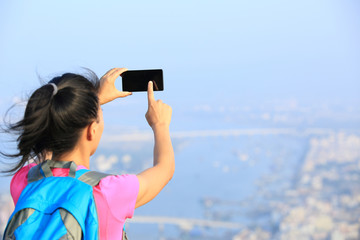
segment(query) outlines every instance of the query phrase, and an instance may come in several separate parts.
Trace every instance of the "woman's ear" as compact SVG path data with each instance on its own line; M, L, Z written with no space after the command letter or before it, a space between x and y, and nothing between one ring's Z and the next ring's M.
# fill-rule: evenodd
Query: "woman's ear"
M97 127L96 121L94 121L90 124L89 124L86 131L87 131L87 139L88 141L92 141L95 137L97 130L96 125Z

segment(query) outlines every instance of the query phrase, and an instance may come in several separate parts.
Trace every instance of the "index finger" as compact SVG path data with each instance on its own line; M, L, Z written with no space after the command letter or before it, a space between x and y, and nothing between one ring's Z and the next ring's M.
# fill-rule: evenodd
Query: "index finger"
M127 68L115 68L109 73L112 75L116 78L120 75L120 77L122 73L128 70Z
M148 92L147 90L148 94L147 93L148 97L148 103L150 103L150 102L155 100L154 96L153 87L153 83L154 82L150 81L148 83Z
M113 80L115 80L119 75L120 77L122 73L128 70L127 68L113 68L111 69L105 73L103 77L109 77Z
M104 76L108 76L115 75L117 77L128 70L127 68L113 68L111 69L104 74Z

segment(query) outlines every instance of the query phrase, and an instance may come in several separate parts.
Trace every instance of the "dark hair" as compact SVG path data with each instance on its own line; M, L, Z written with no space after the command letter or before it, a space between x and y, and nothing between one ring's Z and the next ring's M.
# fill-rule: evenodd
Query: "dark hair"
M61 76L53 78L49 83L42 86L32 94L27 103L23 119L14 124L8 124L8 132L14 132L18 134L17 143L18 152L14 154L0 153L4 156L11 158L21 158L16 165L8 170L2 171L5 173L13 173L22 168L31 158L36 162L44 161L47 152L52 152L53 158L60 156L74 148L80 136L80 132L93 121L98 119L98 113L99 103L98 96L99 80L94 73L89 71L88 78L77 74L67 73ZM56 84L57 90L55 95L55 88L52 84Z

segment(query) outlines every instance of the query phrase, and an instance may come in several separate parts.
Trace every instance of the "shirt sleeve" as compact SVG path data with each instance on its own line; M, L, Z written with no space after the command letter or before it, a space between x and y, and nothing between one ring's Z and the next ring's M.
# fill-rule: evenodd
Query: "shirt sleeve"
M116 219L121 220L132 217L134 213L136 201L139 189L139 183L138 179L136 175L130 175L127 174L123 175L115 175L109 176L101 180L97 187L100 190L106 201L111 213Z
M21 193L26 186L27 184L27 179L28 173L31 168L37 164L33 163L21 168L18 172L16 172L11 181L10 186L10 192L15 206L21 194Z

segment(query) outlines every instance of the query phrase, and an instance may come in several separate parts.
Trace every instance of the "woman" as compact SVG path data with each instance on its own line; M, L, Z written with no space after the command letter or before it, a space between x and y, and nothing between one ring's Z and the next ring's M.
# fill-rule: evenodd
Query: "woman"
M72 161L76 163L78 169L89 168L90 157L94 154L97 148L104 128L103 115L100 106L113 100L131 95L131 93L118 91L115 86L115 80L128 69L122 68L115 68L110 70L99 80L95 77L88 79L80 75L68 73L55 78L35 91L31 96L27 104L24 116L22 120L10 126L10 130L15 131L19 134L18 141L18 152L12 155L2 154L9 157L20 158L14 167L7 171L12 173L16 172L11 182L11 194L16 205L22 190L27 186L27 174L31 168L51 157L54 161ZM174 155L169 132L172 111L170 106L154 99L152 82L148 83L148 110L145 116L148 123L153 130L155 142L154 151L154 166L136 175L123 175L109 176L101 180L99 184L94 187L94 196L98 211L100 239L121 239L123 226L126 219L133 216L134 209L143 205L152 200L172 178L175 166ZM67 176L68 170L53 167L52 172L54 176ZM35 161L27 165L31 160Z

